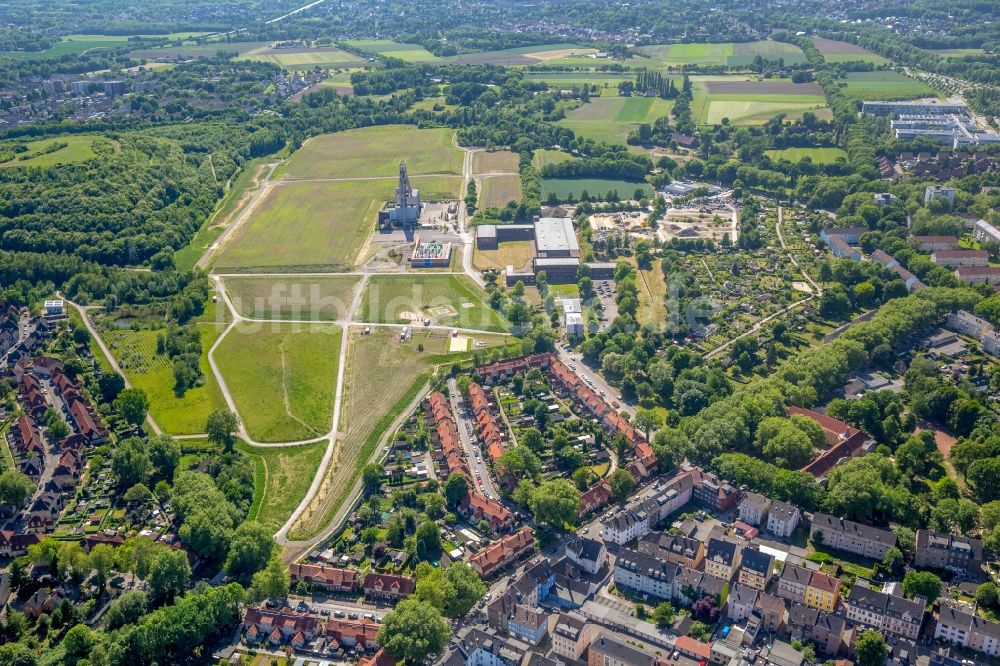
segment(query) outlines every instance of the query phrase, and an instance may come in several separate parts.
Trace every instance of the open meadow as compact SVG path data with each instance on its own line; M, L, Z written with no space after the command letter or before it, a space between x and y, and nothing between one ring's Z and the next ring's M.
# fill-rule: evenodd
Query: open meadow
M239 59L273 63L287 70L308 70L317 67L325 69L332 69L364 67L367 63L365 59L336 47L299 47L297 48L274 48L258 49L244 55Z
M549 164L558 164L567 161L578 159L577 157L563 151L546 149L539 149L534 151L533 155L532 164L536 169L540 169Z
M216 361L236 404L238 413L250 436L257 440L271 442L291 441L316 437L327 433L331 424L342 329L335 325L276 323L248 323L239 325L230 332L216 351Z
M325 440L311 444L285 447L251 447L240 441L237 446L255 465L255 484L254 501L247 518L262 523L272 533L277 531L291 515L307 492L318 469L327 444Z
M314 535L329 523L354 484L362 467L374 453L379 441L395 420L418 395L438 365L449 364L471 358L471 353L448 354L451 341L448 331L416 329L409 341L400 341L399 328L374 328L366 336L360 327L352 327L349 335L342 407L337 443L331 463L315 498L289 532L289 538L300 539ZM476 340L490 347L509 343L513 339L505 336L476 336Z
M409 324L421 325L423 320L428 318L436 325L503 332L507 330L507 324L500 315L485 303L486 294L466 277L457 275L377 275L369 280L362 301L360 318L362 322Z
M766 155L773 160L779 160L783 159L796 163L802 159L808 157L815 164L831 164L835 163L840 159L846 160L847 156L846 152L842 149L834 147L794 147L777 150L769 150L765 151Z
M184 44L179 46L170 46L140 49L129 52L129 57L137 59L154 59L183 60L213 57L221 52L243 55L251 51L270 48L271 44L265 41L243 42L228 42L218 41L214 42Z
M709 77L692 80L694 99L692 106L692 113L699 123L708 125L721 124L724 118L733 124L763 124L780 113L795 119L804 112L811 111L820 116L828 115L825 96L821 88L815 84L801 84L778 80L759 80Z
M180 397L175 393L175 380L170 359L157 353L157 336L166 333L166 329L135 330L113 323L102 331L102 337L132 385L145 391L150 401L150 413L159 426L167 433L176 435L203 433L208 416L213 410L226 408L225 400L208 363L207 352L225 329L226 310L209 303L203 315L194 324L200 333L202 352L199 368L203 377L203 384L186 390ZM216 311L223 318L216 322Z
M519 162L519 155L510 151L478 151L473 154L473 174L477 175L486 174L494 172L502 172L514 174L518 174Z
M322 135L309 139L276 174L288 180L315 179L343 179L397 176L400 161L406 161L409 176L427 174L462 174L464 155L454 144L454 131L449 129L417 129L411 126L389 125L358 129Z
M503 208L509 201L520 202L521 198L521 186L520 175L499 175L497 176L488 176L481 179L481 186L479 192L479 208Z
M525 80L533 82L544 82L552 88L560 90L570 90L575 87L581 88L585 85L590 86L597 86L601 91L602 95L612 96L617 94L618 84L624 81L634 81L636 76L626 73L556 71L558 72L537 72L530 70L526 73Z
M849 72L841 83L845 95L863 100L903 100L937 96L936 92L928 86L921 82L894 71L873 71L871 72Z
M818 37L814 37L812 41L827 62L835 63L839 62L856 61L868 62L877 65L888 64L888 60L859 46L846 42Z
M261 200L250 219L237 229L214 263L215 268L256 272L282 267L299 270L306 266L315 269L343 270L359 264L377 223L377 215L384 202L393 199L396 181L390 177L371 180L320 181L288 182L274 186ZM429 176L410 178L413 186L420 189L424 200L458 199L462 179L457 176Z
M15 167L33 167L44 168L62 164L67 164L84 161L98 157L95 147L104 144L104 152L109 156L120 149L118 142L94 134L77 134L75 135L66 135L24 143L26 150L14 158L0 164L0 168ZM22 143L17 141L10 143Z
M609 191L617 191L620 199L631 199L636 189L641 189L644 197L652 197L654 193L653 188L646 182L632 182L620 180L590 178L586 179L547 179L542 180L542 201L546 200L550 193L554 193L560 201L566 201L572 194L573 200L579 200L582 193L586 192L591 198L603 198Z
M372 55L380 55L395 58L409 62L434 62L442 60L428 51L422 46L418 44L407 44L395 42L391 40L371 39L357 39L344 42L347 46Z
M652 123L658 118L669 114L674 102L657 98L637 97L596 97L567 113L565 119L556 123L572 130L579 136L609 143L623 143L630 132L643 123Z
M582 60L587 64L603 62L590 56L597 53L597 49L584 47L571 43L548 44L519 47L509 49L461 54L444 58L442 62L452 64L478 65L483 64L503 66L529 66L549 62L568 65L570 61Z
M342 318L348 310L354 289L360 280L356 275L331 276L297 276L274 277L232 276L224 278L224 285L234 306L239 314L248 318L317 321L332 321Z
M750 65L757 56L773 61L782 58L786 64L805 64L807 60L804 53L798 47L788 43L767 40L754 42L734 43L697 43L643 46L636 49L639 55L649 57L647 67L656 69L689 65L718 65L736 67Z
M49 48L41 51L0 51L0 57L23 61L56 58L68 55L73 55L95 51L114 49L128 45L129 41L127 36L94 35L89 34L76 34L63 37Z

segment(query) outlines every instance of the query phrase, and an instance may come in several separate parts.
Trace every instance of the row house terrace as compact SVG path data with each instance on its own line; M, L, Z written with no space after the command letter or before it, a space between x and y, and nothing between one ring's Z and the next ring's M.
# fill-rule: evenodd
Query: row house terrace
M357 589L360 579L360 573L355 570L321 565L292 563L289 567L291 577L294 582L303 582L314 587L329 592L349 593Z
M506 435L496 416L496 408L481 385L472 382L468 388L469 404L474 415L481 440L486 444L488 454L495 463L506 450Z
M469 564L484 578L516 561L520 557L534 548L534 538L530 527L525 526L516 532L488 545L470 557Z

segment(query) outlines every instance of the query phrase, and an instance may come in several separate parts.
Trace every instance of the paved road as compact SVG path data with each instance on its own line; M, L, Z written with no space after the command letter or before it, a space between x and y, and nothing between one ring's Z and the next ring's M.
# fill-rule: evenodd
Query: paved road
M488 467L478 447L472 439L470 432L476 427L473 419L468 418L467 403L464 399L460 402L457 396L459 392L454 378L450 378L448 382L449 396L453 412L455 416L460 439L462 443L467 461L473 474L478 474L477 479L481 479L481 490L484 490L494 497L499 498L500 494L494 484Z

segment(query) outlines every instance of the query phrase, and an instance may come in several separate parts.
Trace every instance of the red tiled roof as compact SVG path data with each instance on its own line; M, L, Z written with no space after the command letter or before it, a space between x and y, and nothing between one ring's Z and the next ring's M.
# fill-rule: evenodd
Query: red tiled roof
M531 528L526 526L517 532L489 545L482 550L470 557L469 564L476 565L482 572L486 576L503 563L512 559L533 546L534 540Z
M709 644L696 640L688 636L678 636L674 644L675 648L683 653L703 658L707 660L711 655L711 648Z
M288 567L293 580L328 586L333 586L346 589L352 589L357 586L360 577L359 572L354 570L322 565L306 564L292 564Z
M814 571L811 576L809 586L829 593L835 593L839 588L839 580L819 571Z
M512 514L501 504L498 501L488 498L476 491L471 491L468 495L468 504L470 508L478 514L488 518L491 523L505 523L512 519Z
M363 586L366 591L382 591L403 596L409 596L415 589L415 579L404 576L390 574L371 572L365 576Z

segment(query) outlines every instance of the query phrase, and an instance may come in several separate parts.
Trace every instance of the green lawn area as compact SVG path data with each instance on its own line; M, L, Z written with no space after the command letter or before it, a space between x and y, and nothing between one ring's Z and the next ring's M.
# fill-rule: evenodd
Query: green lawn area
M796 163L806 157L810 158L814 164L830 164L834 163L841 158L846 159L847 156L845 151L839 148L831 147L822 147L804 148L794 147L778 150L769 150L765 151L766 155L773 160L779 160L784 159Z
M534 151L532 163L537 170L549 164L558 164L566 161L578 159L578 158L568 153L558 150L538 149Z
M250 436L257 440L272 442L291 441L319 436L328 432L331 423L342 329L334 325L298 324L258 324L248 323L239 325L229 333L216 352L216 361L236 404L238 412Z
M871 72L849 72L841 84L845 95L864 100L902 100L936 96L935 91L923 83L893 71L875 71Z
M959 48L957 49L942 49L928 50L932 54L947 58L984 55L986 53L984 49L978 48Z
M366 66L365 59L336 47L318 47L316 48L275 48L260 50L242 56L238 59L273 63L285 69L292 70L310 70L316 67L327 69L334 69Z
M218 41L201 44L193 43L177 46L170 46L135 50L128 54L131 58L140 59L188 59L213 57L219 52L243 54L256 50L269 48L271 44L265 41L243 42L226 42Z
M585 190L591 198L603 198L609 191L616 190L622 199L630 199L637 188L643 190L645 196L649 197L653 195L653 188L646 182L631 182L619 180L589 178L591 179L542 179L542 197L543 201L547 198L549 193L553 193L561 200L565 200L572 194L577 201Z
M320 321L332 321L343 317L349 307L353 291L360 279L356 276L331 276L286 277L225 277L224 283L233 305L242 316L254 319L274 319Z
M794 117L800 116L805 111L819 111L826 108L826 101L824 96L791 95L717 95L711 94L706 100L700 123L712 125L721 123L727 118L731 124L762 124L779 114L785 114Z
M396 181L390 178L373 180L333 181L293 181L274 186L259 202L251 217L235 231L214 262L215 268L224 271L228 269L256 271L279 269L344 270L355 266L361 261L377 223L377 215L383 204L394 197ZM413 186L420 189L423 200L456 199L462 182L459 176L419 176L411 178Z
M525 77L526 81L547 83L550 87L558 89L570 89L587 85L597 85L601 90L602 96L610 96L617 95L618 84L623 81L634 81L635 77L626 73L584 72L566 72L536 73L529 70Z
M708 65L745 66L751 64L758 55L765 59L772 60L783 59L786 64L805 64L807 60L803 52L796 45L766 40L762 41L741 43L695 43L645 46L635 49L639 54L648 56L650 68L676 67L686 65Z
M348 40L344 44L367 53L395 58L409 62L433 62L443 60L439 57L434 55L418 44L406 44L395 42L391 40L372 39Z
M454 145L454 129L418 129L412 126L386 125L322 135L309 139L275 174L288 180L334 178L397 177L401 160L406 162L409 175L438 174L462 175L464 153Z
M891 62L883 57L851 43L819 37L814 37L813 42L826 61L832 63L855 61L868 62L877 65L883 65Z
M107 151L113 150L117 152L119 148L117 143L98 135L86 134L79 135L67 135L34 141L24 144L27 150L19 153L17 157L0 164L0 168L13 167L38 167L43 168L61 164L67 164L92 159L98 157L94 150L95 141L105 143ZM10 142L18 145L23 142Z
M78 54L93 50L106 50L128 45L128 36L90 35L77 34L66 36L54 43L52 47L41 51L0 51L0 58L8 58L16 60L38 60Z
M657 98L635 97L596 97L567 113L566 118L556 123L572 130L579 136L609 143L623 143L630 132L642 123L652 123L658 118L669 114L674 102Z
M507 325L500 315L485 303L486 294L465 276L449 275L380 275L372 277L369 281L362 301L360 318L362 322L380 323L393 323L422 325L422 319L430 318L435 325L503 332L507 330Z
M203 432L208 415L215 409L226 408L226 404L207 360L207 352L225 328L225 323L215 322L215 309L210 302L196 325L201 335L202 357L199 366L204 378L203 385L188 389L181 397L174 392L175 381L171 363L167 357L156 354L156 342L158 334L165 333L165 329L151 330L134 330L122 328L112 328L102 332L102 336L132 385L145 391L150 401L150 413L160 427L170 434L190 434Z
M251 447L242 441L236 446L255 463L255 484L254 501L247 518L261 522L274 533L283 525L304 497L318 469L327 445L326 441L300 446L259 448Z
M533 241L508 241L499 244L498 250L481 250L474 247L473 260L473 266L479 269L491 269L504 270L508 264L518 269L526 266L531 259Z

